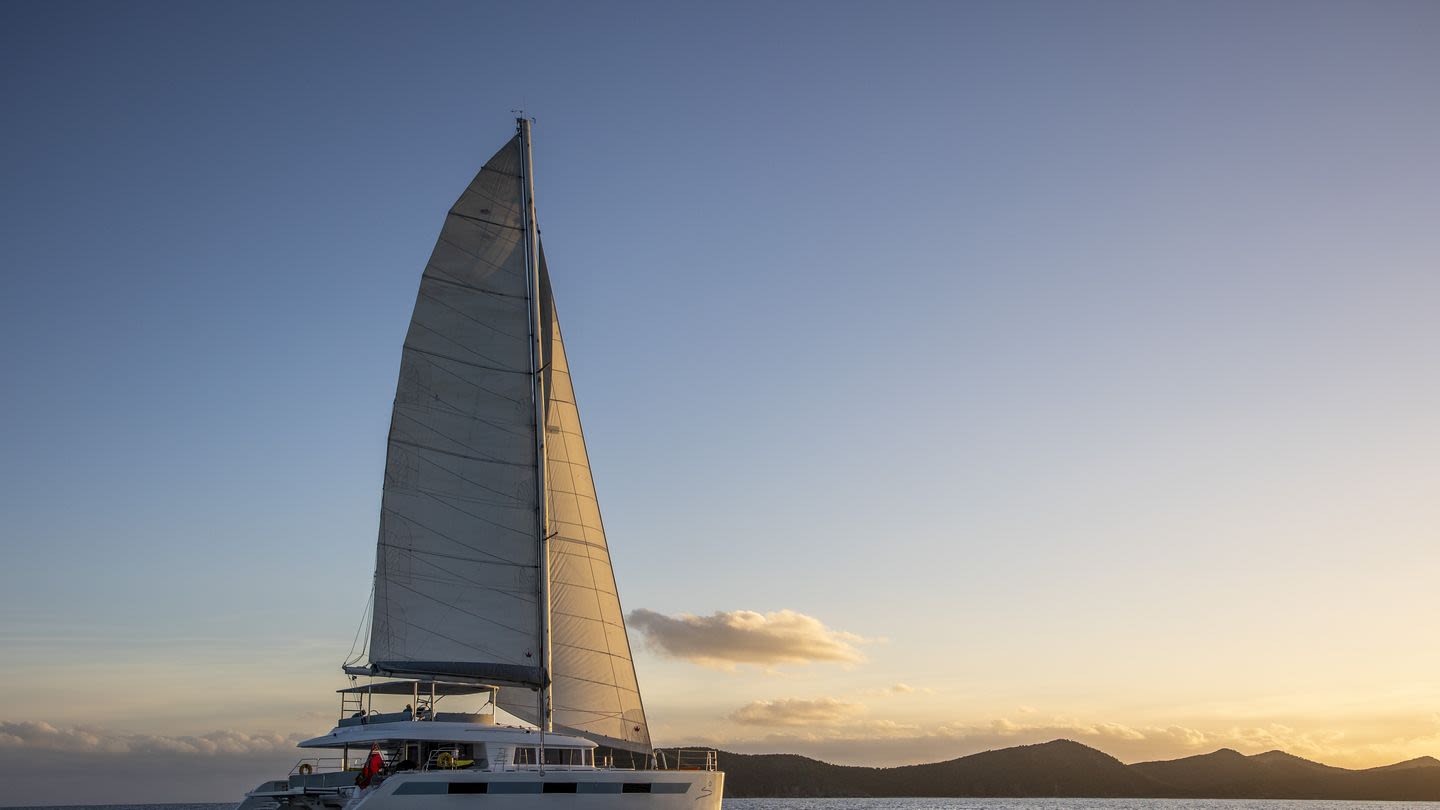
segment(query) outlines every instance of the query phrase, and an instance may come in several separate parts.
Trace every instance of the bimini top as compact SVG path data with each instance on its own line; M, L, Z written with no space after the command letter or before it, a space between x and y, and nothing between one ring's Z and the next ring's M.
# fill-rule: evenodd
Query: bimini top
M508 744L534 746L539 744L540 736L537 729L495 725L437 721L398 721L336 728L326 735L298 743L299 748L329 748L360 747L379 742L399 741ZM551 733L545 735L546 747L563 747L596 748L595 743L583 738Z
M447 696L489 693L494 687L470 684L405 680L407 681L387 681L349 687L336 692L343 694L366 694L411 696L418 689L420 695L428 697L432 692L437 696Z

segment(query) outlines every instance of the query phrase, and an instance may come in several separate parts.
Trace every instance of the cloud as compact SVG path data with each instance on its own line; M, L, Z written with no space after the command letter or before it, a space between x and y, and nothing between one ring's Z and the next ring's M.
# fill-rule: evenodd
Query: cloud
M897 694L908 694L913 693L917 690L908 684L902 683L896 683L890 687L890 691Z
M248 790L265 780L283 776L304 754L293 747L305 735L255 734L225 729L199 735L123 734L100 728L80 726L60 727L37 721L0 721L0 778L6 786L7 805L127 803L131 804L235 802ZM84 779L76 779L77 762L83 762Z
M719 668L732 669L738 664L772 665L776 664L823 662L857 663L866 660L856 646L873 640L830 628L816 618L790 610L765 613L743 610L714 613L706 617L683 614L669 616L645 609L636 609L627 616L630 626L642 633L650 648L661 654Z
M732 721L745 725L770 726L827 726L839 724L865 712L865 707L861 704L841 701L834 698L825 697L814 699L783 699L772 701L756 700L742 707L729 716Z
M231 730L219 730L196 736L182 736L119 734L96 728L79 726L57 727L38 721L0 721L0 749L20 749L66 753L157 754L209 756L253 754L265 754L292 750L303 735L255 734Z

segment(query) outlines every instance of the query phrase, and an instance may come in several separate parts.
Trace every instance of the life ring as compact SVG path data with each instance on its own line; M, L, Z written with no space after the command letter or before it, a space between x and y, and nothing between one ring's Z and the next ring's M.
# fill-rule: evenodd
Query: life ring
M298 773L301 775L308 775L313 773L314 767L309 763L301 763L298 768Z
M455 759L453 755L450 752L446 751L440 753L437 757L437 766L443 769L449 769L454 767Z

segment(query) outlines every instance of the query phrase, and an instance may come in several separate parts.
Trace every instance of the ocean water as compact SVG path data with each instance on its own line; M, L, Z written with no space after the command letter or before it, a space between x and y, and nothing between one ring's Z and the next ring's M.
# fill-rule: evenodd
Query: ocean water
M728 810L1440 810L1440 801L1305 801L1286 798L726 798L723 805ZM215 804L51 804L45 807L1 807L5 810L235 810L235 800Z
M1440 802L1421 802L1280 800L1122 799L1009 798L830 798L820 799L726 798L723 804L725 810L1440 810Z
M0 805L0 810L103 810L151 810L233 810L239 801L226 803L206 803L186 804L182 803L160 804L121 804L99 805L57 805L35 806L18 806Z

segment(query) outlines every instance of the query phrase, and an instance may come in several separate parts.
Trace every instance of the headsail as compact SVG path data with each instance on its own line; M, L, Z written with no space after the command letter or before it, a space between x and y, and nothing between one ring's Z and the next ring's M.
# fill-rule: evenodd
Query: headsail
M388 447L369 656L373 669L394 675L469 678L502 685L500 707L539 725L534 688L551 681L554 726L615 748L650 753L649 736L543 252L539 261L540 356L533 358L524 238L521 137L517 136L490 160L451 209L424 274L404 349ZM538 607L543 543L537 533L535 412L531 368L542 368L546 435L545 500L549 540L551 659L548 673L541 668L543 639Z
M539 543L536 536L535 429L531 375L531 336L521 202L521 151L519 135L492 157L450 210L423 277L404 347L387 452L369 653L371 664L393 674L459 676L528 685L543 683L538 616Z
M542 336L546 364L547 428L547 495L549 503L553 654L553 722L562 730L580 734L610 747L650 753L650 739L593 480L546 263L542 251L541 274ZM524 693L506 689L501 696L501 707L525 719L535 720L533 700Z

